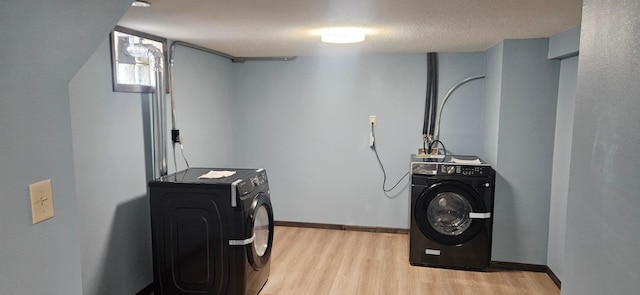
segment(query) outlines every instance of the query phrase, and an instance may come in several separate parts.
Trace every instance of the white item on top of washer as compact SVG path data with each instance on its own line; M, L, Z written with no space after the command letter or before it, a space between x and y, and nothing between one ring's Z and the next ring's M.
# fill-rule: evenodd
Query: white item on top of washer
M210 170L209 172L202 175L197 178L202 179L211 179L227 177L234 175L237 172L233 171L216 171Z
M465 164L474 165L479 165L483 163L478 158L471 160L469 160L459 159L452 156L450 161L453 163Z

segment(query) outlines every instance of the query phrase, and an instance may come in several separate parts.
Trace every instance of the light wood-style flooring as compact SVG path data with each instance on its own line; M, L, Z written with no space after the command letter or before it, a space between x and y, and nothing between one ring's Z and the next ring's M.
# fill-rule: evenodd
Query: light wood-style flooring
M277 226L274 233L274 243L271 261L271 271L269 279L259 295L321 295L325 294L338 295L364 295L457 294L471 294L475 295L490 294L542 294L547 295L560 294L559 290L546 273L503 270L493 270L485 272L464 271L412 266L408 263L408 236L404 234L379 233Z

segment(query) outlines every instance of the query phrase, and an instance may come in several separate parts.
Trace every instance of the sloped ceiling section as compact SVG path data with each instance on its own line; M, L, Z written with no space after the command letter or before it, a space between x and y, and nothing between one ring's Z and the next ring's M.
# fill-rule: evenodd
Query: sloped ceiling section
M580 24L582 5L581 0L416 0L356 0L352 1L282 0L240 0L232 1L210 0L147 0L152 6L148 8L132 7L120 21L119 25L171 39L180 40L237 56L250 56L325 55L357 53L410 53L436 51L484 51L501 40L508 39L547 37ZM338 45L322 44L319 40L319 29L337 26L359 27L368 29L367 41L356 45Z

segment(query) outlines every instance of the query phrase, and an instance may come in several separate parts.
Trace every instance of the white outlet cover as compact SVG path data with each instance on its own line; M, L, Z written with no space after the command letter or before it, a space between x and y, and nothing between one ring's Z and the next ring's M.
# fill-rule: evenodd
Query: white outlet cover
M373 123L373 126L376 126L376 117L375 115L371 115L370 117L369 115L369 125L370 127Z

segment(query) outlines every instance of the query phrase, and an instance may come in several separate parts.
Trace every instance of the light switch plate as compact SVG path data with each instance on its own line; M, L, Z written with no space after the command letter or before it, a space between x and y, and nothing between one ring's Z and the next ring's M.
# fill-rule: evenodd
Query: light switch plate
M54 209L52 196L51 181L50 179L34 183L29 185L31 205L32 211L32 223L35 224L54 217Z

